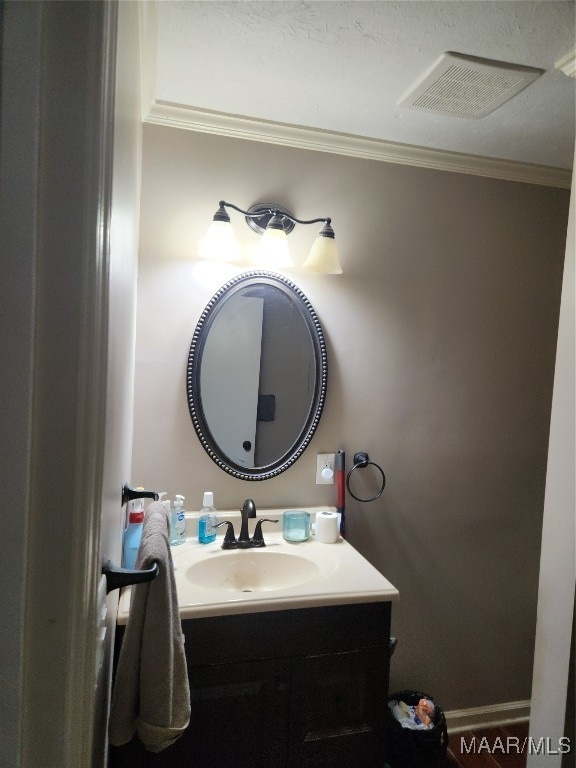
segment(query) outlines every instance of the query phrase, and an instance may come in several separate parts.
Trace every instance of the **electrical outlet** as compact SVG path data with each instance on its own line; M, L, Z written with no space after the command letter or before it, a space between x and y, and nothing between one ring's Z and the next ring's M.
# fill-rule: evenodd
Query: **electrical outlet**
M317 454L316 480L316 484L334 484L334 477L335 455L334 453L328 453L324 454Z

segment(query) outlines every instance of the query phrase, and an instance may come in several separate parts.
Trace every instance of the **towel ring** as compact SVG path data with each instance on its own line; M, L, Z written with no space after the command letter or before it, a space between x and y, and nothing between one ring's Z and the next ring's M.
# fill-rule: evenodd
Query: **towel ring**
M358 501L365 503L372 502L380 497L385 487L386 482L385 475L381 467L374 462L370 461L367 453L363 452L354 453L354 462L352 467L348 472L346 478L346 487L351 496ZM373 497L365 499L360 498L353 493L350 487L350 480L351 476L356 469L368 467L367 466L371 465L377 468L381 474L382 480L381 486L378 492Z

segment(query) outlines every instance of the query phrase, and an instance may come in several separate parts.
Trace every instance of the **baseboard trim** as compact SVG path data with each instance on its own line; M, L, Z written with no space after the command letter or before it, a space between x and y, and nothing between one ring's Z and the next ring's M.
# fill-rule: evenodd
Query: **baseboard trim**
M528 722L530 715L530 700L526 700L465 709L445 711L448 733L454 733L492 727L497 727L519 722Z

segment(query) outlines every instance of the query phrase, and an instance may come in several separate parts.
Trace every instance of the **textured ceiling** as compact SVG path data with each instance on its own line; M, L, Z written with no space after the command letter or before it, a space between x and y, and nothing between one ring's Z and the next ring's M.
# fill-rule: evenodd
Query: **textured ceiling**
M550 0L472 0L344 1L294 2L290 0L225 2L164 0L158 3L158 32L156 100L218 112L429 148L570 169L574 156L575 80L555 68L555 63L575 47L575 3ZM428 113L396 105L398 101L446 50L545 69L545 73L513 99L482 119L457 118Z

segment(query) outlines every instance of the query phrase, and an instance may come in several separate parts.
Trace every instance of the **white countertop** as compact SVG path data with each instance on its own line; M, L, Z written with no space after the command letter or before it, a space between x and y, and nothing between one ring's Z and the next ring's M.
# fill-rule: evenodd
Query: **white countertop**
M205 545L200 544L191 535L184 544L172 548L181 619L358 603L389 601L398 599L398 590L352 546L341 538L333 545L315 541L312 535L308 541L295 544L284 541L280 530L271 531L269 523L264 525L265 548L222 551L223 527L215 542ZM311 561L318 570L316 576L294 586L257 589L247 592L221 587L217 581L205 588L193 581L187 573L189 567L210 560L224 563L223 558L246 558L246 568L259 566L258 556L270 559L275 552L285 559L292 555ZM119 603L118 624L127 624L130 600L130 587L123 590ZM282 510L267 510L258 512L258 517L281 517ZM219 520L232 518L229 513L218 513ZM235 522L237 535L239 527Z

